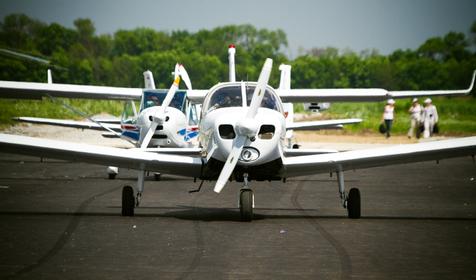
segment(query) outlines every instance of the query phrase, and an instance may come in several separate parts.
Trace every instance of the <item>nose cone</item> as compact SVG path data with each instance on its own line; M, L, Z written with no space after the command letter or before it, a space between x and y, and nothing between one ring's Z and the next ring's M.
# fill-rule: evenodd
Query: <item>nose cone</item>
M151 140L150 146L171 147L185 147L189 145L189 143L185 141L183 136L178 132L186 128L186 119L184 114L180 111L174 108L169 107L165 114L159 114L160 110L160 107L151 107L146 109L141 112L138 118L138 124L140 127L140 139L143 139L151 127L154 120L158 124Z
M236 126L236 130L239 136L240 135L246 136L250 138L255 137L257 133L259 128L259 124L258 123L255 119L251 118L244 118L246 119L241 119L237 121Z
M245 118L243 108L226 108L216 110L207 114L201 125L202 143L207 143L205 147L209 157L225 162L232 150L234 141L239 137L246 136L246 140L242 152L239 157L238 165L245 166L259 165L276 159L280 157L279 148L280 142L284 137L284 118L282 114L276 111L264 108L260 108L255 118Z

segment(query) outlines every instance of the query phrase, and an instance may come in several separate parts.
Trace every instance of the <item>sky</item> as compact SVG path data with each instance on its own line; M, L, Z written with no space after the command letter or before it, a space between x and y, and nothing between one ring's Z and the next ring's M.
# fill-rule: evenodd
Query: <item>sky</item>
M258 28L264 28L272 30L283 29L287 35L289 47L284 52L290 57L296 57L300 52L313 48L335 47L341 50L349 49L357 52L374 49L385 55L399 49L416 49L430 37L443 36L450 31L464 32L468 35L471 24L476 20L476 0L294 0L290 1L270 0L244 0L240 1L220 0L182 0L178 1L144 0L0 0L0 20L10 13L22 13L48 23L56 22L68 27L73 27L73 21L78 18L89 18L94 22L97 34L113 33L119 29L133 29L139 27L148 27L163 31L186 30L193 32L203 29L208 29L229 24L251 24Z

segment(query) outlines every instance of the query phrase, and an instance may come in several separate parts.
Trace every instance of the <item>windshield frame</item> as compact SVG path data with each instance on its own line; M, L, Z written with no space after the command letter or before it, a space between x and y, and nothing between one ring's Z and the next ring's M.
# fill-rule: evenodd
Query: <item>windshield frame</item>
M257 84L256 82L232 82L230 83L222 83L215 86L208 93L203 103L202 112L203 115L220 108L237 107L249 107L250 100L255 88L256 88ZM282 113L284 112L281 100L273 88L267 85L261 108L267 108ZM235 97L239 96L239 102L230 102L227 103L223 97L217 96L217 94L222 94L227 92L227 90L233 92ZM262 105L267 101L271 102L266 106ZM223 100L224 102L220 104L217 100ZM231 104L234 106L226 106Z
M167 94L168 90L157 90L147 89L143 91L140 111L155 106L161 106ZM171 101L169 106L177 109L185 113L186 109L186 91L182 90L177 90L174 95ZM154 98L156 100L150 100Z

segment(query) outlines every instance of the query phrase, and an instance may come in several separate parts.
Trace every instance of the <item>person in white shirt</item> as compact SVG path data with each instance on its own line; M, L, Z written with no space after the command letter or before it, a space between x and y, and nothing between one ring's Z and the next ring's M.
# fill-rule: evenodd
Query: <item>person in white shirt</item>
M408 111L410 115L410 120L411 124L410 128L408 132L408 138L412 138L414 134L418 139L420 134L419 132L421 120L422 106L418 103L418 99L414 98L412 101L412 105L409 109Z
M429 98L427 98L424 103L425 103L425 106L423 110L422 116L424 127L424 138L427 138L431 136L435 125L438 121L438 115L436 107L432 104L432 100Z
M382 117L382 121L384 121L386 129L386 138L389 138L394 118L394 106L395 102L393 99L389 99L387 102L386 106L384 107L384 111Z

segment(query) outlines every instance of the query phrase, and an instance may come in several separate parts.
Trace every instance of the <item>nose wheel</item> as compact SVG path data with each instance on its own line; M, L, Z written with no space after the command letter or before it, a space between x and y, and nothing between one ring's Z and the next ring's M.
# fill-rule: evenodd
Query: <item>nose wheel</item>
M242 189L240 192L240 208L241 220L250 222L253 218L253 191L250 189Z
M253 217L254 197L253 191L248 187L248 174L244 172L243 176L244 180L244 185L242 189L240 191L240 204L239 202L241 219L243 221L252 221Z

